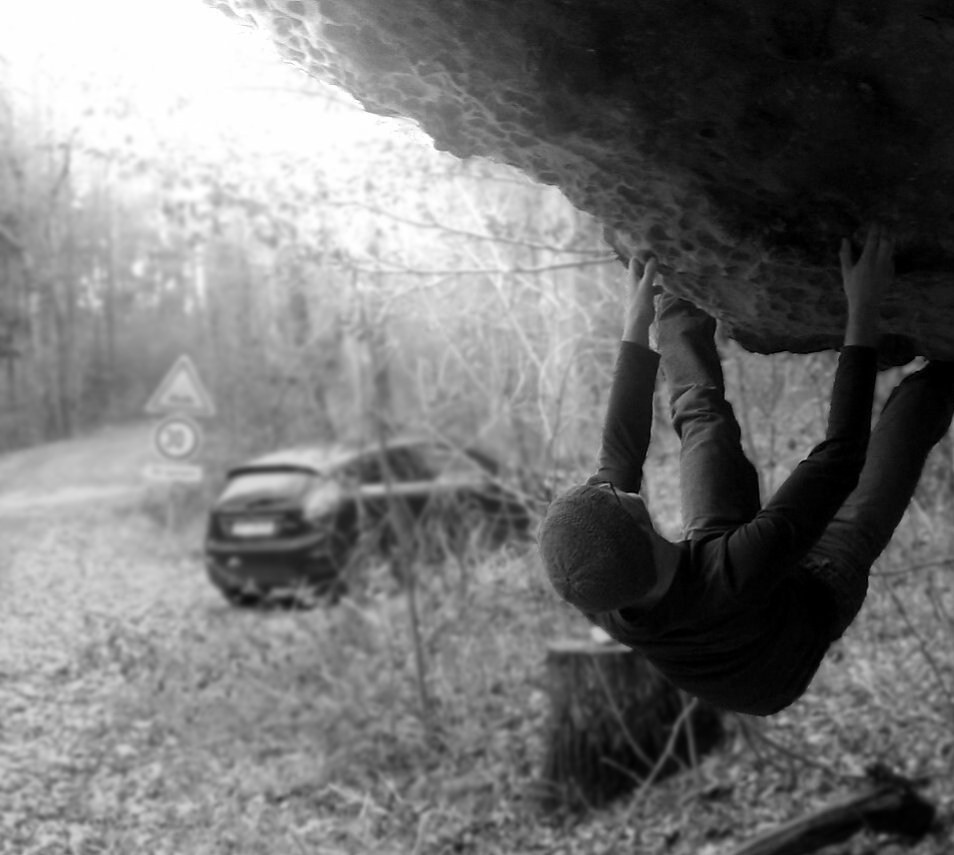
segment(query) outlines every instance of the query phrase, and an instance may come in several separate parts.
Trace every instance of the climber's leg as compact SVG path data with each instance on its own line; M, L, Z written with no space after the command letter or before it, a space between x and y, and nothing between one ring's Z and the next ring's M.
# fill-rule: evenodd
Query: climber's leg
M662 369L669 387L672 424L681 441L680 464L683 525L687 538L713 530L735 527L752 519L760 507L758 475L742 450L740 429L731 406L726 400L722 367L714 339L715 320L693 304L664 292L658 301L657 330Z
M840 509L812 551L823 567L817 573L833 591L840 616L838 631L839 636L855 617L866 595L870 567L888 544L914 493L929 452L948 430L954 413L954 363L934 362L903 380L890 396L872 433L865 464L856 487Z

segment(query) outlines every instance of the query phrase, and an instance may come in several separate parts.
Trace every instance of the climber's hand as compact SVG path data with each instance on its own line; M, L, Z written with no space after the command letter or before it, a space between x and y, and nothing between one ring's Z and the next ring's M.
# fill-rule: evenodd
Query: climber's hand
M848 240L843 238L840 254L841 267L844 290L850 307L861 308L867 304L878 303L894 276L894 236L881 225L875 224L869 228L862 254L856 263L852 264L852 250Z
M845 344L876 346L878 333L879 307L883 295L894 277L894 236L882 226L875 224L870 227L862 253L857 262L853 262L851 246L847 239L843 239L840 251L840 258L843 286L848 305L848 323L845 336Z
M657 263L655 258L651 257L647 262L640 278L638 264L634 257L630 259L626 275L627 285L627 296L624 320L623 340L633 342L649 347L649 330L655 318L655 309L654 300Z

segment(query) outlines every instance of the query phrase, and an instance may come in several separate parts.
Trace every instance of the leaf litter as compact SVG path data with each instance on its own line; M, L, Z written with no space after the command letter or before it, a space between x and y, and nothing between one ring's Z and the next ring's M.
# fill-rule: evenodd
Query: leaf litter
M696 769L588 816L541 816L530 797L545 743L547 704L541 668L547 640L588 629L551 599L531 554L515 552L472 565L465 597L451 568L432 569L420 586L433 720L422 718L402 597L396 592L347 601L336 609L299 613L241 611L226 606L204 579L196 538L163 531L135 509L85 504L0 519L5 551L0 568L0 803L0 854L121 853L434 853L728 853L742 841L849 793L866 767L877 760L904 774L929 780L924 794L940 809L938 830L915 846L861 834L828 854L950 852L954 732L948 695L954 680L952 633L918 582L877 579L862 618L834 649L805 699L769 721L730 717L728 741ZM949 609L954 595L949 574L933 576L931 589ZM903 596L923 643L900 621L891 592ZM933 665L924 658L923 641L935 652Z

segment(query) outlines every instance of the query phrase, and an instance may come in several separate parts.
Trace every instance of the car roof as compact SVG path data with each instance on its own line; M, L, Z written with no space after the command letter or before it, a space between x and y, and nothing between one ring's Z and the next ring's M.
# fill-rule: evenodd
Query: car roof
M260 456L243 463L229 471L229 477L260 470L294 470L316 474L327 473L367 454L376 452L380 446L376 443L371 443L361 446L348 446L339 444L325 445L310 445L278 450ZM430 444L440 444L439 442L420 437L402 437L388 440L385 444L388 451Z
M319 474L339 466L355 455L355 451L337 447L301 447L280 450L256 457L233 468L228 474L232 475L257 470L282 469L290 469Z

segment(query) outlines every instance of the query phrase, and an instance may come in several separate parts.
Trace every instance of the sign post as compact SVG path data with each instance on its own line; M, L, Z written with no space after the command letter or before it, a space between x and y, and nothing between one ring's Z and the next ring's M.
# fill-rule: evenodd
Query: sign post
M145 406L145 413L161 417L153 429L153 448L158 458L147 464L143 473L148 480L163 483L199 484L203 479L203 467L196 462L204 443L203 429L196 419L213 416L216 412L211 396L200 378L196 366L188 355L181 355L160 382ZM171 497L167 521L172 528Z

